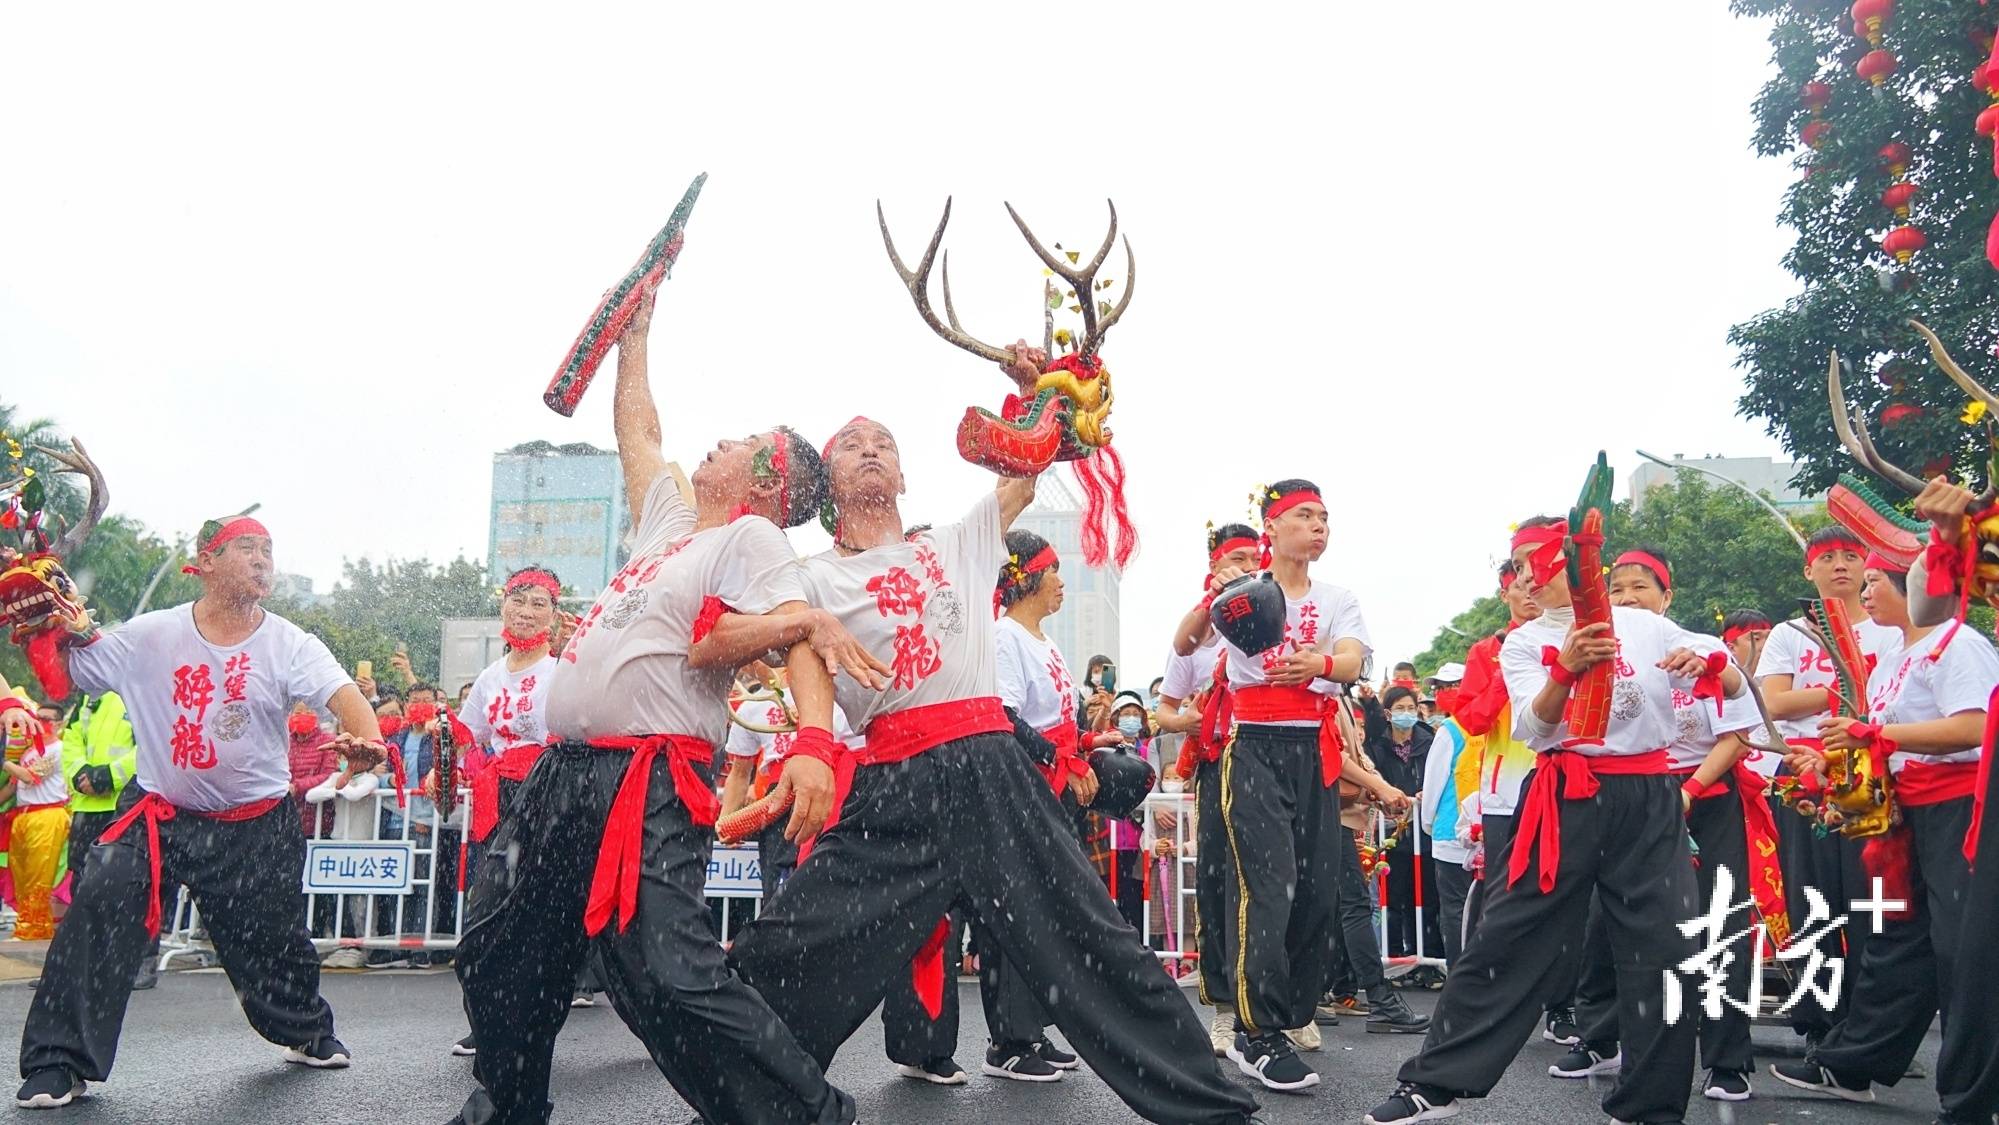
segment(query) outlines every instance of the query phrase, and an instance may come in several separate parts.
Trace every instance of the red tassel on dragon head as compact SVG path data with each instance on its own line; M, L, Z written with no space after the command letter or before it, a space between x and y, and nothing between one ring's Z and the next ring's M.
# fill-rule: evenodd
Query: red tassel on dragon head
M71 689L57 647L89 626L83 596L60 563L80 547L104 513L109 495L102 475L79 441L72 440L72 451L37 448L57 463L60 472L82 475L89 481L89 498L83 518L52 539L42 525L45 489L32 470L22 466L20 479L8 483L5 504L13 518L6 521L7 530L18 532L20 544L0 546L0 623L10 628L10 639L23 650L49 698L67 697ZM17 447L10 444L15 466L23 465Z
M1008 396L999 414L977 407L968 408L957 430L957 449L966 460L1005 476L1033 476L1059 461L1070 461L1086 496L1080 547L1086 564L1095 567L1111 560L1122 569L1138 546L1124 495L1124 470L1107 424L1113 398L1109 372L1098 353L1105 335L1129 307L1136 264L1127 238L1125 292L1114 307L1096 296L1110 282L1099 282L1096 275L1118 240L1116 209L1111 205L1109 232L1087 265L1043 245L1009 204L1008 214L1050 272L1069 284L1084 324L1081 336L1054 331L1052 316L1063 300L1051 282L1047 287L1042 353L1051 355L1059 342L1073 349L1040 365L1038 378L1017 377L1021 394ZM1012 371L1020 370L1022 344L1000 349L965 334L953 307L948 276L948 253L943 256L942 290L947 323L939 319L929 300L929 275L951 215L948 198L943 216L914 271L906 267L895 248L878 202L878 218L890 259L925 322L944 340Z

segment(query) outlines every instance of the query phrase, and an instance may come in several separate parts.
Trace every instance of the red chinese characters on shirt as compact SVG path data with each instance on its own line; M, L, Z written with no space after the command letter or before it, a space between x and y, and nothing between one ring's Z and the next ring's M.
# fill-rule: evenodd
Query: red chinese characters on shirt
M949 586L934 546L920 541L913 548L920 574L898 565L868 580L864 589L875 597L878 613L885 618L920 618L929 602L932 590ZM941 647L934 637L926 636L924 623L896 625L891 663L892 687L904 690L910 689L942 669Z
M226 703L246 700L247 677L251 669L251 658L249 653L243 652L229 658L225 664L224 689Z
M495 739L503 744L512 745L520 741L512 725L516 712L514 698L508 688L502 687L488 705L486 716L487 723L493 730ZM531 701L523 696L521 709L525 710Z
M1319 606L1315 603L1309 602L1299 607L1300 623L1297 630L1298 644L1300 648L1308 648L1316 645L1319 634Z
M941 561L934 548L928 543L918 542L915 547L915 556L931 584L940 589L949 586Z
M878 613L882 616L920 616L928 598L920 578L901 566L893 566L885 574L869 579L865 589L876 597Z
M1056 698L1067 699L1073 687L1073 683L1066 667L1058 653L1051 649L1046 666L1055 690Z
M900 689L909 689L941 669L940 647L934 639L925 636L923 623L912 626L897 626L891 667L894 677L893 686Z
M596 624L613 598L622 596L631 590L648 584L656 577L666 561L691 541L691 536L658 555L635 557L617 574L577 625L561 655L562 661L575 664L580 643Z
M207 709L213 701L215 692L211 669L206 663L198 666L184 665L174 671L172 694L173 704L183 712L176 719L170 738L171 763L178 768L204 770L212 768L217 764L217 753L212 742L206 738L203 726Z

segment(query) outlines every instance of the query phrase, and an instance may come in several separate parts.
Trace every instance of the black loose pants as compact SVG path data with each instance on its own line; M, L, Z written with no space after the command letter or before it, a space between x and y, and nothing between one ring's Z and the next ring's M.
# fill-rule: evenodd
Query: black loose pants
M1943 1029L1943 1048L1934 1079L1942 1109L1955 1120L1976 1121L1999 1111L1999 972L1969 970L1957 973L1950 1019ZM1999 769L1987 770L1984 799L1985 815L1964 899L1958 949L1962 950L1984 949L1999 930Z
M1772 799L1777 827L1780 865L1785 879L1787 909L1794 931L1801 931L1810 910L1804 889L1817 888L1834 918L1848 913L1848 903L1869 896L1872 887L1861 858L1864 842L1820 831L1814 821ZM1834 1005L1825 1005L1815 998L1807 998L1789 1012L1793 1028L1801 1034L1824 1036L1851 1011L1853 988L1842 988ZM1844 957L1850 979L1864 957L1865 947L1872 936L1870 924L1849 915L1848 925L1826 931L1818 943L1824 957Z
M1579 960L1572 951L1583 930L1593 890L1600 894L1618 970L1618 999L1626 1065L1602 1108L1610 1117L1626 1122L1679 1122L1685 1115L1692 1075L1695 1027L1690 1018L1669 1027L1663 1023L1663 974L1694 952L1676 925L1698 913L1697 892L1676 779L1662 775L1600 775L1595 797L1557 801L1561 850L1553 889L1543 893L1538 882L1545 858L1536 851L1519 881L1508 886L1506 862L1488 859L1488 905L1477 935L1446 982L1421 1053L1402 1065L1400 1079L1475 1097L1485 1096L1504 1075L1564 974ZM1520 838L1511 846L1528 848L1533 842Z
M319 959L306 931L300 877L304 862L304 840L297 803L289 797L254 819L226 822L183 811L159 823L160 886L188 886L251 1027L267 1041L289 1048L306 1047L333 1033L332 1011L319 994ZM22 1075L60 1065L89 1081L103 1081L111 1071L134 976L150 942L145 923L149 896L154 894L147 826L143 819L133 822L116 841L92 848L87 875L76 887L70 908L53 941L24 1028L21 1055ZM135 781L120 795L120 814L146 795Z
M1010 732L958 738L903 761L857 768L839 823L826 831L773 907L745 929L731 949L731 959L823 1067L890 989L907 980L908 964L942 915L950 910L987 929L1085 1061L1131 1107L1147 1120L1185 1125L1243 1122L1257 1104L1216 1067L1206 1034L1179 990L1116 912L1039 775L1020 752Z
M630 760L630 754L564 744L542 754L495 833L468 902L470 923L460 942L457 969L478 1051L474 1070L481 1085L460 1113L467 1125L542 1125L553 1109L547 1095L555 1037L566 1017L579 971L595 947L613 1005L675 1089L706 1121L846 1125L854 1120L853 1100L827 1083L819 1066L795 1043L759 995L730 972L703 897L712 831L695 826L675 790L667 755L651 766L643 829L643 866L635 919L616 918L594 939L586 935L582 918L610 807Z
M1222 810L1221 764L1218 760L1198 762L1194 780L1196 803L1195 848L1195 894L1200 997L1204 1003L1229 1009L1234 1006L1232 928L1228 923L1225 887L1233 874Z

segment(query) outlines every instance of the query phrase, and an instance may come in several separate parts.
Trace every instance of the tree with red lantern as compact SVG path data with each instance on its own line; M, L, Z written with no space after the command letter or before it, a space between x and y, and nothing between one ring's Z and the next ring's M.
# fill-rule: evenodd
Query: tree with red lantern
M1856 368L1844 384L1850 399L1868 411L1877 441L1891 460L1909 466L1949 463L1982 478L1984 432L1959 421L1964 396L1932 365L1925 342L1905 324L1912 317L1930 325L1977 376L1999 378L1999 269L1987 261L1987 230L1999 210L1999 81L1999 67L1988 68L1999 7L1976 0L1732 0L1737 14L1772 18L1772 77L1754 104L1754 148L1763 155L1792 157L1801 177L1786 196L1779 220L1798 235L1783 264L1801 281L1801 291L1783 306L1736 325L1729 334L1748 379L1738 410L1763 419L1803 468L1799 485L1823 489L1851 465L1833 432L1825 386L1826 356L1834 348Z

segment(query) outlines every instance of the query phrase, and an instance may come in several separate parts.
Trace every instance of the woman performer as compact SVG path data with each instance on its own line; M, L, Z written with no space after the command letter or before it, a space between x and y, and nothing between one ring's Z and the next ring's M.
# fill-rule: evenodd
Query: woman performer
M1947 1029L1958 1013L1959 957L1983 946L1959 946L1971 872L1963 848L1973 819L1974 797L1990 698L1999 683L1999 654L1985 637L1956 619L1940 626L1916 626L1908 616L1907 574L1877 553L1868 558L1865 604L1875 622L1900 631L1901 652L1879 664L1869 682L1867 721L1826 716L1818 725L1824 748L1885 757L1893 778L1890 789L1903 823L1867 845L1868 874L1882 878L1882 899L1903 899L1908 909L1892 914L1861 955L1847 1016L1802 1062L1772 1064L1771 1074L1790 1085L1853 1101L1873 1101L1872 1084L1892 1086L1901 1081L1938 1012ZM1792 760L1798 771L1824 773L1824 754L1802 749ZM1956 1044L1947 1037L1938 1072L1957 1069ZM1984 1114L1946 1117L1946 1122L1987 1120Z

